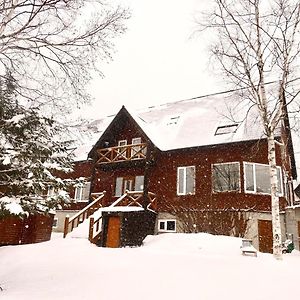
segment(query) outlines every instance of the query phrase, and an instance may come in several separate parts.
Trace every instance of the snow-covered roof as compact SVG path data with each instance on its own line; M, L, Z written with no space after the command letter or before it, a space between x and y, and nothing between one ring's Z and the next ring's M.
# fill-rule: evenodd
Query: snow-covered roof
M136 111L126 108L129 113L156 146L163 151L201 146L205 146L236 142L259 139L264 137L263 128L257 113L252 108L249 112L249 105L242 101L235 94L226 93L200 97L193 99L179 101L151 107L142 110ZM88 142L77 149L78 155L80 152L80 158L85 151L85 157L92 148L105 130L112 121L115 116L108 116L108 117L91 122L85 131L89 134Z

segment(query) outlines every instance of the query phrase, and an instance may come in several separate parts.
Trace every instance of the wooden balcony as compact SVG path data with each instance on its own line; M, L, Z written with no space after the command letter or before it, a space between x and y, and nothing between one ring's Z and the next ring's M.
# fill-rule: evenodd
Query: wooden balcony
M106 164L126 161L130 161L146 159L147 148L147 144L145 143L142 143L138 144L133 144L121 146L113 147L106 148L97 150L98 155L98 159L97 164Z

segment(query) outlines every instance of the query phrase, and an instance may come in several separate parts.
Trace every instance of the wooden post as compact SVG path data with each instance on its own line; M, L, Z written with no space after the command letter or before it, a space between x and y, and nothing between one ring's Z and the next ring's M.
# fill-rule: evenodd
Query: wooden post
M65 218L64 228L64 232L63 237L64 239L66 237L68 233L69 222L69 218L68 214Z
M151 163L152 155L152 151L149 146L149 142L147 146L146 160L144 176L144 182L143 197L143 201L142 205L145 211L149 203L148 193L149 189L149 179Z
M89 231L89 238L88 238L91 243L93 239L93 233L94 221L94 217L92 217L90 218Z

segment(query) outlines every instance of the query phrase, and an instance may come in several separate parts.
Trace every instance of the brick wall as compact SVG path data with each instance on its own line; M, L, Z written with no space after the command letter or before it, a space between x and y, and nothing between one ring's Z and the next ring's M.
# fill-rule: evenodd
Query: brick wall
M23 219L18 217L11 216L0 219L0 246L7 245L12 245L25 244L36 243L50 240L54 214L46 215L35 214Z

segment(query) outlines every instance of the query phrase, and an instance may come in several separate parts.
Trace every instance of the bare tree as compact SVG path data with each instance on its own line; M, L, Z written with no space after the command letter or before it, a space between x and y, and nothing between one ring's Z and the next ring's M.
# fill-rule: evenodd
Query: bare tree
M47 105L47 109L55 107L57 111L63 109L64 113L82 103L91 100L85 88L95 71L101 74L99 67L100 60L110 59L114 44L113 39L125 31L124 21L130 16L127 10L118 6L114 7L102 0L3 0L0 4L0 75L3 79L8 72L18 82L17 90L21 99L35 107L39 107Z
M292 84L297 78L297 69L296 65L300 50L300 4L298 0L274 0L270 1L252 0L214 0L215 5L213 11L207 13L204 23L200 20L199 24L208 30L212 30L218 36L211 49L213 58L217 60L229 81L237 87L242 87L243 97L249 101L249 107L257 107L268 143L268 159L270 168L272 219L273 231L273 253L276 258L281 258L281 233L279 211L278 182L277 178L275 150L275 131L285 116L287 105L291 105L299 93ZM266 84L272 80L273 84Z

